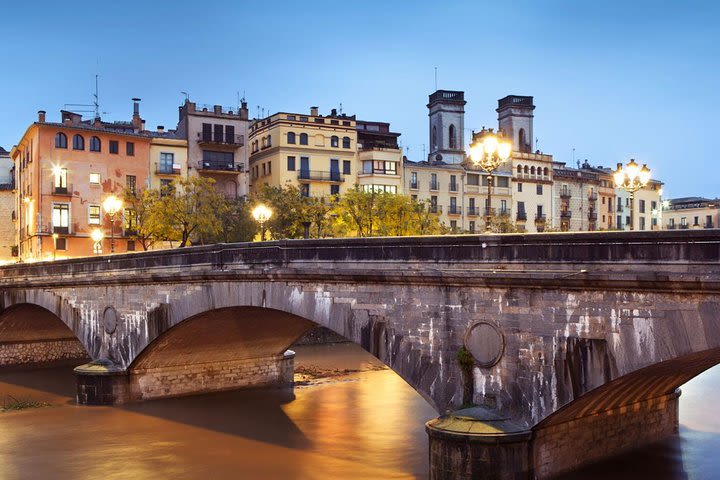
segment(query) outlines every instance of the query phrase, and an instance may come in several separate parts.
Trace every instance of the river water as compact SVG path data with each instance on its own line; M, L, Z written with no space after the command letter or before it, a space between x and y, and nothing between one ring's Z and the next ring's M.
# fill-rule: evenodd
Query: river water
M297 370L360 370L345 374L339 371L327 378L312 378L294 389L294 399L281 389L259 389L154 401L119 407L90 407L73 405L74 381L71 367L0 373L0 406L12 398L46 403L50 406L0 413L0 479L237 479L381 479L427 478L427 441L423 423L436 415L432 408L392 371L380 368L377 361L353 344L297 347ZM720 477L720 418L713 407L720 402L720 370L706 373L682 389L681 436L591 467L566 478L611 478L702 479Z

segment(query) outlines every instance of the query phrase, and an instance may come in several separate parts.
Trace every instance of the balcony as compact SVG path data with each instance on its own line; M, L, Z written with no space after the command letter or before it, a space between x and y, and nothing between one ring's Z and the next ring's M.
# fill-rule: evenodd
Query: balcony
M561 199L569 199L571 198L571 194L570 191L561 191L560 196Z
M217 162L201 161L199 169L201 171L210 172L225 173L236 174L243 171L243 165L241 164L236 165L234 162L226 163Z
M703 224L703 228L707 228L710 229L715 228L713 222L706 222Z
M325 171L299 170L297 178L301 181L319 181L335 183L341 183L345 181L344 176L339 173L341 172Z
M197 137L198 144L203 145L207 145L217 147L224 147L237 148L244 145L244 135L216 135L198 132Z
M429 212L434 214L438 214L442 213L442 207L438 205L430 204L428 208Z
M682 224L678 227L681 229L689 229L689 224Z
M485 208L483 213L485 217L486 216L495 216L496 212L496 209L494 208Z
M73 189L73 185L71 184L61 187L56 186L52 181L50 190L52 195L61 196L72 196Z
M437 182L430 182L430 190L434 190L435 191L439 190L439 182L435 181Z
M571 217L571 211L569 210L561 210L560 215L561 218L564 219L570 219Z
M468 207L467 211L467 215L470 216L479 216L480 214L480 208L476 207Z
M668 224L666 227L667 230L674 230L678 227L674 224Z
M621 213L622 213L624 209L622 205L620 204L619 203L616 207L616 212Z
M544 224L546 221L546 215L544 214L536 214L535 217L535 223L540 224Z
M527 213L524 211L518 211L516 215L516 221L526 221L527 219Z
M453 205L449 205L447 213L450 215L460 215L462 212L462 208L461 206Z
M69 227L65 226L66 227L56 226L52 226L52 230L51 228L52 233L57 234L69 234Z
M160 175L181 175L181 166L178 164L173 164L171 165L155 163L155 174Z
M589 191L588 194L588 200L591 201L596 201L598 197L598 196L597 192L593 191Z

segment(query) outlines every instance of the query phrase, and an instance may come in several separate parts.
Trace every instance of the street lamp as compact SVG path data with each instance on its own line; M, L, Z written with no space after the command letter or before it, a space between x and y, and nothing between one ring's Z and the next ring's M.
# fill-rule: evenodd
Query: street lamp
M113 195L109 195L103 203L103 207L109 216L111 225L111 253L114 253L114 227L115 217L122 207L122 200L117 197Z
M272 210L271 210L263 204L259 204L253 209L252 214L255 220L260 224L261 230L261 241L265 241L265 223L271 218L272 214Z
M617 164L617 169L613 175L615 186L629 192L630 196L630 230L634 230L634 196L635 192L643 188L649 183L651 176L651 172L645 163L641 167L632 158L629 163L624 167L621 162Z
M59 236L57 233L53 233L52 235L54 248L53 253L53 260L56 260L57 240Z
M495 170L510 157L512 150L512 143L504 137L502 130L495 134L492 129L487 130L484 128L477 136L473 135L473 142L470 146L470 160L476 165L483 169L487 174L488 189L487 192L486 218L486 231L490 231L490 227L492 215L491 202L492 198L493 172Z
M104 237L104 233L98 227L91 232L91 237L93 241L93 254L102 254L102 247L101 243Z

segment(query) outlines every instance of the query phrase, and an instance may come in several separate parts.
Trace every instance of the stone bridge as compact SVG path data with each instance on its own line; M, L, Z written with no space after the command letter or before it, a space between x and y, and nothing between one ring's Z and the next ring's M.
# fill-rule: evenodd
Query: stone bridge
M387 364L443 414L461 407L464 387L470 387L471 401L479 407L429 421L432 478L507 478L548 477L672 433L677 429L677 387L720 361L720 232L692 231L303 240L233 244L8 266L0 268L0 365L92 360L77 369L79 403L116 403L260 385L286 385L292 381L292 354L286 349L315 324L325 326L355 342ZM471 375L464 378L456 356L464 344L476 359Z

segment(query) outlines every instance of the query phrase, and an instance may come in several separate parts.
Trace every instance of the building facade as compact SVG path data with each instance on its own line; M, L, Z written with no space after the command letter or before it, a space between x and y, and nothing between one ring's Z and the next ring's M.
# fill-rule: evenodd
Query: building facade
M243 101L240 107L235 110L216 105L210 106L201 106L187 100L179 109L179 120L175 135L187 141L187 163L190 176L199 176L213 179L217 190L229 198L241 198L249 193L248 173L248 150L246 145L249 123L247 104Z
M358 167L357 156L357 143L358 135L355 116L339 114L333 109L329 116L320 115L317 107L312 107L309 114L280 112L265 118L253 121L249 130L251 192L257 192L263 184L275 186L293 185L299 188L304 197L327 197L333 195L340 195L357 184Z
M188 168L188 143L186 139L179 136L176 131L171 130L166 132L162 126L159 126L156 132L147 132L151 138L149 162L148 165L149 177L149 183L147 187L153 189L162 189L168 187L170 183L177 179L187 179L189 171Z
M366 191L386 192L399 194L404 192L403 177L403 158L402 151L398 144L399 133L391 132L389 123L364 121L358 120L356 124L357 136L357 158L358 162L357 175L357 181L360 187Z
M720 199L711 199L699 197L684 197L670 200L666 202L662 211L662 228L670 230L681 229L704 229L717 228L720 223Z
M142 125L136 100L132 122L104 122L100 119L82 120L82 115L61 110L61 123L46 122L44 110L39 112L37 121L29 127L18 144L10 151L16 169L16 224L18 252L21 260L26 261L90 255L110 251L110 237L113 230L115 252L134 251L136 242L126 237L132 236L135 214L126 210L118 212L113 224L103 210L103 202L110 195L121 197L126 191L134 192L148 183L148 163L151 139L142 133ZM90 236L94 229L104 230L105 238L98 252Z
M428 162L444 162L450 164L458 164L463 162L465 158L464 125L464 107L466 103L464 99L464 92L460 91L438 90L429 96L429 102L427 106L429 110L429 148Z
M0 262L12 262L17 256L15 225L16 220L15 203L15 174L14 165L8 151L1 147L0 149L0 219Z

